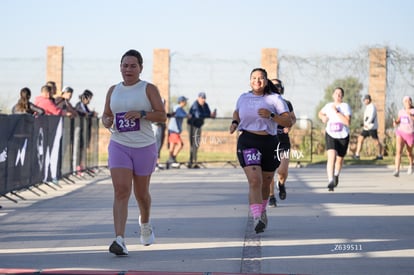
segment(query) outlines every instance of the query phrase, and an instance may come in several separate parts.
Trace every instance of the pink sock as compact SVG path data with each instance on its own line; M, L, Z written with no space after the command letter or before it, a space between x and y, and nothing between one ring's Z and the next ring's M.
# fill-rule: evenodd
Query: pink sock
M262 202L262 211L263 213L266 209L268 203L268 199L264 200Z
M250 210L252 214L253 218L259 218L261 216L262 210L262 204L251 204L250 206Z

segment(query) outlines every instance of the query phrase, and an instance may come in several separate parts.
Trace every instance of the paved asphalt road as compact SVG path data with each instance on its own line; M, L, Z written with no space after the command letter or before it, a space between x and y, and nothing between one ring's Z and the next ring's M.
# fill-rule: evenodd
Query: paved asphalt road
M131 198L126 240L130 253L128 257L115 257L107 251L113 239L112 204L113 191L108 171L104 169L96 176L77 180L74 184L61 181L60 186L54 190L45 184L34 190L39 196L29 191L20 193L26 200L19 199L17 204L0 197L0 274L14 270L44 271L51 269L70 270L150 271L144 274L179 274L189 272L200 274L237 274L241 273L294 274L414 274L414 175L408 175L403 172L399 178L392 177L392 168L375 166L367 167L348 166L344 168L338 188L333 192L327 192L325 166L310 166L303 168L291 168L288 182L287 197L285 201L278 200L278 208L268 208L269 226L263 234L254 234L248 213L247 196L247 183L241 168L225 166L199 169L173 169L155 172L152 179L151 189L153 201L152 218L157 243L145 247L139 244L138 213L135 200Z

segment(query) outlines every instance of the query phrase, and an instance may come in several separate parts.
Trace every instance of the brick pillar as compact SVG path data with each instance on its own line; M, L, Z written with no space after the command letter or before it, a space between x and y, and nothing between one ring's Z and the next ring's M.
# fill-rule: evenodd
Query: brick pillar
M375 49L370 49L369 54L369 84L368 91L371 96L372 100L375 105L377 109L378 124L378 134L381 141L383 142L385 137L385 119L386 97L387 70L387 50L384 48L377 48Z
M161 96L166 102L166 111L169 112L170 90L170 49L154 49L153 56L153 74L152 76L153 80L153 84L157 86L160 92Z
M47 55L46 78L46 82L49 81L54 81L56 84L58 94L62 89L63 79L63 47L61 46L48 46L47 51Z
M267 71L269 79L278 78L278 49L276 48L263 48L261 52L261 66Z

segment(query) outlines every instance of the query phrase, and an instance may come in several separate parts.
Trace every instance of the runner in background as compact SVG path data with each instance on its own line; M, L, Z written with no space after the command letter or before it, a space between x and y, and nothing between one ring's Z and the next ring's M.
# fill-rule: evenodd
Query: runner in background
M279 142L277 149L278 155L280 162L277 172L279 195L280 200L286 200L286 186L285 184L288 176L288 172L290 159L290 151L291 145L289 137L289 132L291 127L285 127L278 125L277 133ZM277 207L277 201L275 197L275 180L273 179L270 186L269 207ZM291 102L283 98L285 101L289 109L289 113L292 121L292 126L296 123L296 116ZM271 80L277 89L277 90L280 95L284 95L284 86L281 80L277 79L273 79Z

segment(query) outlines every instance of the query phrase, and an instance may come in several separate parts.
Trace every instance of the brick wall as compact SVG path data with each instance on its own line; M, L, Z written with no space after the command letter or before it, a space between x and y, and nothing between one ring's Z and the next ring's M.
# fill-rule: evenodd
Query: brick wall
M370 49L369 54L369 84L368 91L371 96L373 102L376 106L377 110L378 124L378 133L380 140L384 141L385 133L385 112L387 73L387 50L384 48L380 48L376 49Z
M46 82L49 81L54 81L56 84L57 90L59 93L62 89L63 77L63 47L61 46L49 46L47 49L47 55L46 78Z
M160 92L162 98L166 100L166 110L169 111L170 88L170 49L155 49L153 53L153 73L152 80L153 84L157 86Z
M269 79L278 78L278 49L274 48L263 48L261 52L261 66L267 71Z

